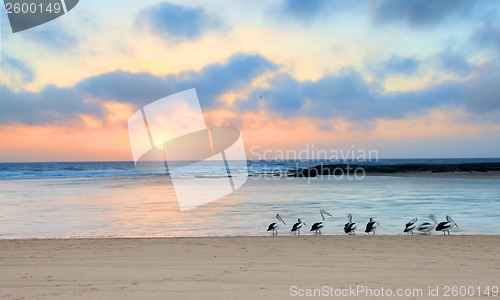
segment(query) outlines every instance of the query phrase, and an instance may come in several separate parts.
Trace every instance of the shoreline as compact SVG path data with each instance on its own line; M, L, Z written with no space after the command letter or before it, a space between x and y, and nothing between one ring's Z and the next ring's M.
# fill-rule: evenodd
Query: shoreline
M488 176L492 174L497 177L500 172L500 162L490 162L488 163L407 163L386 165L382 164L377 165L373 164L352 163L352 164L341 163L335 164L322 164L307 168L292 171L286 176L291 177L315 177L323 175L333 176L344 175L352 173L356 174L357 170L362 170L362 173L367 175L372 174L385 174L395 176L402 174L423 174L427 175L432 174L487 174L491 172Z
M459 235L443 236L434 235L396 236L324 236L235 237L201 238L133 238L0 240L0 298L13 299L29 298L46 299L136 299L140 298L157 299L250 299L261 298L290 299L291 286L304 289L313 289L328 286L346 289L350 287L365 286L374 289L420 289L426 294L429 286L439 287L442 296L444 286L472 286L477 287L500 286L500 236ZM482 299L486 296L476 294L469 299ZM359 295L351 298L368 299L373 297ZM407 299L427 299L423 293L423 297L403 297Z
M371 173L366 173L366 176L383 176L387 177L418 178L444 178L467 179L500 179L500 171L474 172L438 172L423 171L419 172L383 173L379 172Z
M305 233L299 236L291 234L281 234L277 236L273 236L269 233L268 235L256 235L252 236L244 235L212 236L166 236L122 237L124 236L116 237L60 237L38 238L34 237L26 238L0 238L0 247L3 241L67 241L106 240L173 240L177 239L181 240L186 239L199 239L203 240L216 239L250 239L273 238L286 239L288 238L293 239L319 236L328 238L341 237L363 238L361 237L372 238L382 237L387 238L418 237L418 236L427 237L435 237L444 236L441 232L437 233L428 234L414 233L414 235L400 234L365 234L364 232L353 235L343 234L326 234L318 235ZM453 233L449 236L464 237L500 237L500 234L467 234Z

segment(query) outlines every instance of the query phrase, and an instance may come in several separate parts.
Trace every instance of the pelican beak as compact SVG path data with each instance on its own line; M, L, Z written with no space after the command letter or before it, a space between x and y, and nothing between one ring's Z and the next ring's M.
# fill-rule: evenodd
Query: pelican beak
M285 221L280 217L282 216L279 216L280 221L283 222L284 225L286 225Z
M459 228L459 227L455 222L455 221L450 218L450 220L454 223L457 228Z
M324 210L323 209L323 213L331 217L334 217L332 215Z

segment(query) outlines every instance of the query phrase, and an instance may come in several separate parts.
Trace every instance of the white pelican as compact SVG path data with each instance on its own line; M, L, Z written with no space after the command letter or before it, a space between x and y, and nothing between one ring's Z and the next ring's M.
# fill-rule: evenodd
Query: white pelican
M458 229L458 225L453 221L451 217L447 215L446 217L446 221L445 222L441 222L437 225L435 230L438 231L442 231L445 236L446 234L447 231L449 236L450 234L449 230L454 226L456 226Z
M322 221L317 222L313 224L310 230L311 231L316 231L316 235L317 235L319 231L320 236L321 234L321 229L324 227L325 223L325 219L324 214L328 215L328 216L332 217L332 215L324 210L322 209L321 208L320 213L322 217Z
M404 233L408 233L407 234L411 233L413 236L413 232L416 227L417 218L414 218L407 223L405 225Z
M307 224L304 222L299 218L298 220L293 226L291 230L292 232L297 233L299 234L297 235L300 235L300 231L303 226Z
M350 214L349 213L347 217L348 221L344 226L344 230L346 234L355 234L355 231L357 227L356 223L353 223L352 220L352 215Z
M370 218L369 221L366 226L365 233L368 233L373 232L374 236L375 234L376 229L379 224L380 223L376 222L373 218Z
M435 223L425 222L421 223L416 226L416 230L425 234L426 234L434 229L437 223L435 219L434 215L430 214L428 217Z
M279 213L276 216L278 222L274 222L270 224L267 230L268 231L273 231L273 236L274 236L276 232L276 235L278 235L278 229L281 225L281 223L286 224L281 217Z

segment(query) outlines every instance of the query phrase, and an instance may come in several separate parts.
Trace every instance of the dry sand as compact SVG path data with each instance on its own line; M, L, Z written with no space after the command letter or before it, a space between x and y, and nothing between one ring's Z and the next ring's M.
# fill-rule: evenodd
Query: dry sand
M405 299L429 299L428 293L429 287L439 286L440 296L431 299L443 298L444 286L469 286L485 288L500 285L500 236L370 236L358 235L354 236L311 236L200 238L100 239L0 240L0 298L7 299L225 299L292 299L290 287L309 289L324 287L343 288L366 286L373 289L392 289L395 294L398 289L422 289L423 297L401 297ZM500 296L492 297L479 296L477 289L474 296L466 299L500 299ZM371 299L360 293L359 297L340 297L344 299Z

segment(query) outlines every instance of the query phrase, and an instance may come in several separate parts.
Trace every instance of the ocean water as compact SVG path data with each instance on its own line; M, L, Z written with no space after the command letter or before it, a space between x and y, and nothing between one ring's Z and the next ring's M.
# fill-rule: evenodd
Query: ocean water
M321 220L319 210L324 209L334 216L328 219L322 234L342 234L347 213L351 213L359 228L363 229L369 218L373 217L381 224L376 234L391 235L401 235L405 223L415 216L421 221L427 221L427 215L433 213L439 221L443 221L446 215L450 215L460 227L452 229L452 234L500 234L500 227L494 225L500 220L500 179L484 179L390 177L367 176L361 179L342 177L293 178L284 176L276 176L276 172L317 165L322 161L248 161L250 175L246 183L237 191L218 200L196 208L181 212L171 183L167 175L160 172L147 172L136 170L132 162L29 163L0 163L0 239L32 238L107 237L177 237L200 236L251 236L270 235L266 231L268 224L275 221L275 214L280 212L287 225L280 228L280 235L289 235L291 227L297 218L302 218L308 225L302 234L311 234L308 230L314 222ZM398 159L370 162L376 164L482 162L498 162L500 159ZM202 175L209 175L219 172L209 163L196 169L184 169L181 175L188 179ZM243 176L236 171L232 176ZM356 234L364 234L361 230Z

